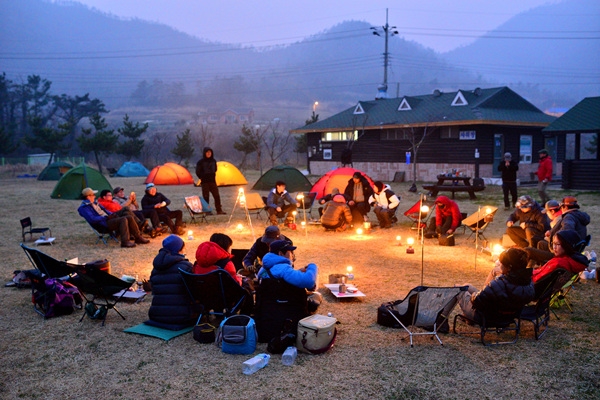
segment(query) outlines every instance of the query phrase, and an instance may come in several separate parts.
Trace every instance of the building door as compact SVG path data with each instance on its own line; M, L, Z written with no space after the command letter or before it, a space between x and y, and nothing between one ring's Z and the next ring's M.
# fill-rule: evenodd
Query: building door
M553 175L556 176L556 162L557 152L556 143L557 141L555 137L547 137L545 138L544 139L544 147L548 152L552 160L552 167Z
M493 162L492 177L500 177L501 173L497 169L498 165L503 161L504 149L504 139L503 134L494 134L494 143L493 158Z

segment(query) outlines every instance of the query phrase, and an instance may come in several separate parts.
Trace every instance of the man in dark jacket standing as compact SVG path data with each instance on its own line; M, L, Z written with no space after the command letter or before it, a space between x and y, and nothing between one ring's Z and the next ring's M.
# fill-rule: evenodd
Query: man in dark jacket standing
M205 147L203 151L203 158L198 161L196 167L196 174L201 181L202 193L203 198L208 204L209 200L209 194L212 194L215 203L216 213L222 215L226 214L222 209L219 191L216 182L217 163L213 156L213 150L209 147Z
M504 200L505 210L509 209L511 205L509 202L509 192L512 199L512 207L515 207L517 200L517 172L519 168L517 162L513 161L511 153L507 152L504 155L504 161L498 165L497 170L501 172L502 180L502 185Z

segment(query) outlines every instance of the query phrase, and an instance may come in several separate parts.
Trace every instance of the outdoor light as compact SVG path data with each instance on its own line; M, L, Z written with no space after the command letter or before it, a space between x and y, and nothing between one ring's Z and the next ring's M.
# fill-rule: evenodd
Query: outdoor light
M356 230L356 234L360 236L361 235L363 234L363 229L361 228L359 228Z
M347 266L347 279L349 280L353 280L354 278L354 274L352 273L353 267L351 266Z
M400 246L402 246L401 237L399 234L398 236L396 236L397 245Z
M371 222L364 222L363 224L363 228L368 232L371 228Z
M423 213L427 213L429 212L429 208L428 206L424 204L424 205L421 206L421 212Z
M406 250L406 253L409 254L414 254L414 249L412 246L414 243L414 238L410 237L407 240L407 244L408 246Z
M306 221L301 221L301 226L304 228L306 225Z
M238 233L239 231L240 233L243 229L243 224L239 223L237 226Z
M492 248L492 253L491 251L492 259L493 261L497 260L499 256L504 250L503 246L500 244L494 244Z
M188 240L192 240L194 239L193 235L193 231L192 230L188 230Z
M304 195L303 193L299 193L296 198L297 200L301 200L304 199Z

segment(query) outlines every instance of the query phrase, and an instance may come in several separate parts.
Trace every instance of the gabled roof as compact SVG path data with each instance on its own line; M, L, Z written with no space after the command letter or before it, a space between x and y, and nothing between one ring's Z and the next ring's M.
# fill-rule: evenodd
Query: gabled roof
M600 97L589 97L584 99L560 117L553 122L542 131L547 133L557 132L596 132L600 131Z
M365 113L355 114L356 105L326 119L292 130L292 133L301 133L338 130L364 129L388 128L412 126L432 126L480 124L509 125L546 126L557 118L546 114L507 87L500 87L486 89L464 90L448 93L444 93L437 91L430 95L412 96L359 102ZM404 101L410 105L410 110L399 110L399 106ZM466 104L457 106L455 102L457 98L463 103L463 99Z

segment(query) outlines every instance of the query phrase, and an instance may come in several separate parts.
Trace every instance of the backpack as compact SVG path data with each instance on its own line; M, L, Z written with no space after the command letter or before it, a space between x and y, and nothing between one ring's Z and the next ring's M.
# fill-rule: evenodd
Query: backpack
M68 315L72 313L76 306L80 307L82 303L82 298L80 292L75 286L68 282L52 278L44 280L44 288L34 289L32 293L32 302L39 305L44 312L44 318L50 318L63 315Z
M256 350L257 336L256 326L254 320L250 317L246 315L232 315L221 322L217 336L217 343L221 346L223 353L234 354L251 354Z

